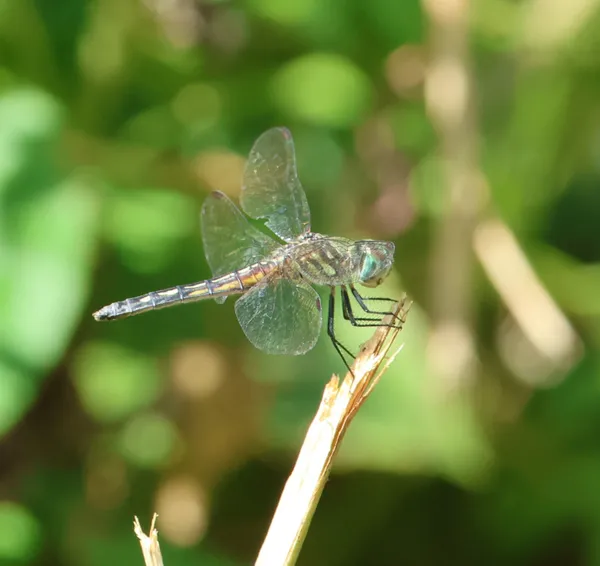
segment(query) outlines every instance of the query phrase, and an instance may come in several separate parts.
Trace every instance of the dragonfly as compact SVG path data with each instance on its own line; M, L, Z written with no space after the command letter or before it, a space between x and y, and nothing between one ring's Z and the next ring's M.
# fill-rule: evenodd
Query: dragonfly
M201 230L206 258L213 275L211 279L185 285L180 285L115 302L92 313L97 321L118 319L169 306L209 299L222 303L230 296L238 296L234 308L239 323L248 340L257 348L269 354L303 355L314 347L320 334L323 319L321 300L313 285L329 287L327 335L346 366L351 369L345 356L355 357L337 338L334 323L338 288L343 318L355 327L383 326L383 317L394 314L390 310L371 308L373 304L395 303L394 299L383 297L365 297L356 289L357 284L371 289L381 284L393 267L395 247L392 242L370 239L354 240L311 232L310 212L306 195L298 177L293 137L287 128L278 127L267 130L254 143L244 169L240 202L242 211L223 192L214 191L204 201L201 211ZM352 295L362 311L358 317L349 295Z

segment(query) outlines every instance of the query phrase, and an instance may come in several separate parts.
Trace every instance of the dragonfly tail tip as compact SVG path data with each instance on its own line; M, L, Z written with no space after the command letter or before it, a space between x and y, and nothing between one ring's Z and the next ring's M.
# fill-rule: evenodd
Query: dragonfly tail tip
M108 320L110 319L110 315L106 307L104 307L96 311L92 314L93 318L97 321L101 321Z

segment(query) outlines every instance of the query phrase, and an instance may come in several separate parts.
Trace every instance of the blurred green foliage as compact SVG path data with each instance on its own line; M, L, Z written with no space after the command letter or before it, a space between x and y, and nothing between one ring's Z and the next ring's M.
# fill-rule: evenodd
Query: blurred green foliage
M472 0L464 3L373 0L249 0L240 4L223 0L0 0L0 553L0 564L94 565L143 561L130 524L135 513L145 522L156 509L164 558L167 566L249 564L256 555L284 481L330 373L345 369L324 334L312 352L298 358L269 357L251 348L237 325L230 300L219 306L212 301L99 325L90 312L117 299L209 277L199 234L199 208L206 193L217 188L237 197L244 160L254 139L270 126L285 125L294 133L300 176L310 201L314 231L346 236L388 239L396 242L396 268L377 294L398 298L404 290L416 301L402 336L404 348L350 428L299 561L306 565L489 564L600 564L600 44L600 6L596 0ZM428 74L445 57L459 57L475 94L456 129L438 110L456 95L455 66L441 83ZM462 181L479 180L464 204L477 208L471 228L459 217L453 233L443 231L453 213L449 194L454 161L470 168ZM356 349L372 332L338 322L339 339ZM468 11L468 25L445 35L455 3ZM444 305L458 296L459 325L444 325ZM491 217L499 220L515 240L482 229ZM462 287L452 278L470 257Z

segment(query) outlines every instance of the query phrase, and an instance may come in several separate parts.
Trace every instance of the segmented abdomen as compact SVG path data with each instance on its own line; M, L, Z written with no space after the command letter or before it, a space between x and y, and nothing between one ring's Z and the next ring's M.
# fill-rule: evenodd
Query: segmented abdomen
M116 302L102 308L94 313L94 319L99 320L112 320L184 303L244 293L255 285L275 269L277 264L270 262L260 262L251 266L208 280L186 285L177 286Z

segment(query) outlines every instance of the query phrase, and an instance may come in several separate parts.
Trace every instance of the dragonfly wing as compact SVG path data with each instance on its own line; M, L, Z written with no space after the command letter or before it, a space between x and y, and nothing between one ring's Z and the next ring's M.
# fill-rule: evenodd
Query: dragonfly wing
M236 315L245 334L251 343L257 348L271 354L299 355L305 353L313 348L319 336L322 319L320 298L314 289L305 283L285 278L266 278L235 302Z
M310 231L310 213L306 196L297 175L296 160L293 140L290 131L284 128L273 128L262 134L253 146L244 170L243 185L240 200L242 208L250 217L257 219L266 219L266 225L283 240L290 240Z
M261 232L250 224L247 219L232 201L223 192L215 191L208 196L203 204L201 214L201 226L205 255L214 277L235 271L262 260L278 247L278 243ZM226 297L220 297L216 302L223 302Z

